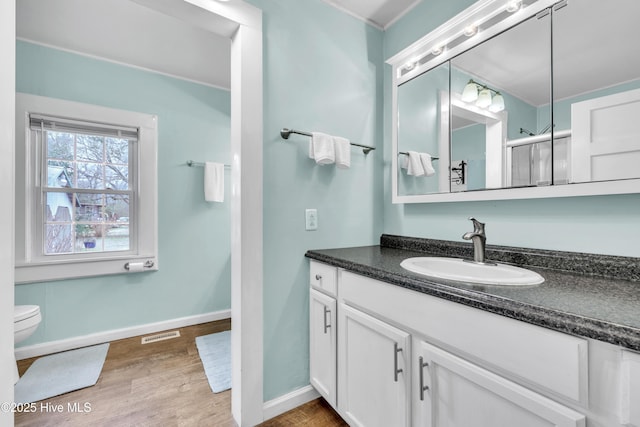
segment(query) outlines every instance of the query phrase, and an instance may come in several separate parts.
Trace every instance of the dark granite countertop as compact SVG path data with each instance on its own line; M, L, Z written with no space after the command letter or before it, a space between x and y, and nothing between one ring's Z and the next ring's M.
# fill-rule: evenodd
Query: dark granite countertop
M487 258L495 261L525 266L546 278L544 284L528 287L517 287L474 285L429 278L407 271L399 263L406 258L418 256L445 256L471 258L471 246L463 243L382 235L380 246L373 246L307 251L307 257L378 280L561 332L602 341L640 351L640 259L633 258L491 246L487 246Z

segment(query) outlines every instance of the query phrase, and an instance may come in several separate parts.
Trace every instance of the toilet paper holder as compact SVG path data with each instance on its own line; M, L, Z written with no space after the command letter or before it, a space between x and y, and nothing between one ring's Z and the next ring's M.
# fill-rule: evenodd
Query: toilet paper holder
M144 268L151 268L154 266L154 262L150 260L147 260L143 265ZM130 271L130 263L128 262L124 264L124 269L128 271L129 269Z

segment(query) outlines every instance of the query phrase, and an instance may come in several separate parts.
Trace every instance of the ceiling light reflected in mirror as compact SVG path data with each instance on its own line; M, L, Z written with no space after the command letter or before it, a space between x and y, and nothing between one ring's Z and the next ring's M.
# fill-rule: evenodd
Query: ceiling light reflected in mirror
M505 104L503 96L497 90L490 88L486 85L481 84L471 79L464 88L461 97L462 101L469 103L475 103L476 106L480 108L487 108L492 112L499 112L505 110Z

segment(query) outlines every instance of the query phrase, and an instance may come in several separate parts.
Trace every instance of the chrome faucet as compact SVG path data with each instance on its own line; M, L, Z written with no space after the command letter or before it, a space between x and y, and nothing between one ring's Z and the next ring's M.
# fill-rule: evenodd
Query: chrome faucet
M471 217L468 219L473 222L474 228L473 232L467 232L461 237L466 240L472 240L474 248L474 262L479 263L488 264L492 264L485 261L485 247L486 243L485 224L478 221L475 218Z

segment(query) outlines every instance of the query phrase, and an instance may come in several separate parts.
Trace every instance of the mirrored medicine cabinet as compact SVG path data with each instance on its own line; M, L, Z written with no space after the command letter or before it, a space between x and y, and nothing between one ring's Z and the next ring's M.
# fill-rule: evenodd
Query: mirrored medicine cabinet
M393 203L410 203L511 199L633 193L640 192L640 48L637 42L636 20L640 13L640 1L620 0L605 4L597 0L564 0L481 0L387 61L393 67L392 116L393 124L392 175Z

